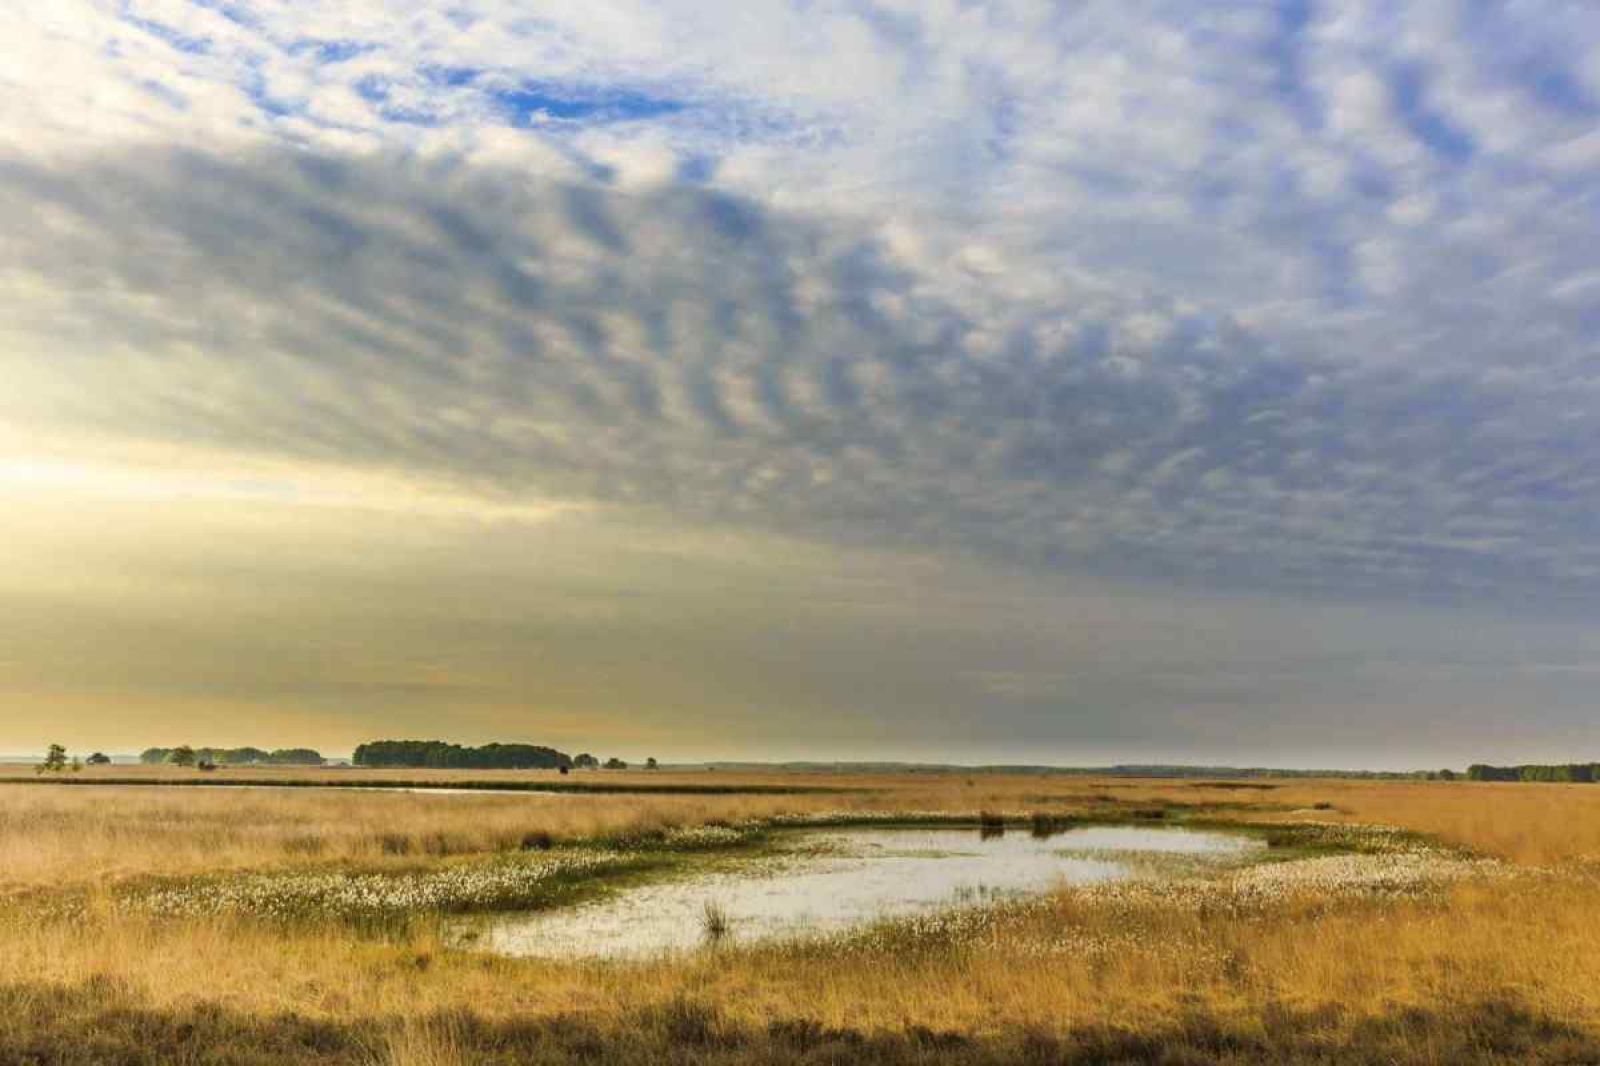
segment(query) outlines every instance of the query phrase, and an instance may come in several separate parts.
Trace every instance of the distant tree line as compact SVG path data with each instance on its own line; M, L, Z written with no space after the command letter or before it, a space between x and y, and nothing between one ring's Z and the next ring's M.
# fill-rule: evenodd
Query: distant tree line
M155 765L163 764L186 765L252 765L319 766L325 761L320 752L307 748L278 749L270 751L249 746L237 748L197 747L184 745L174 748L153 747L141 752L140 763Z
M1527 764L1511 766L1495 766L1484 764L1475 764L1469 767L1466 773L1467 780L1480 781L1567 782L1580 782L1587 783L1600 781L1600 763L1574 763L1570 764Z
M1029 776L1076 776L1230 780L1237 779L1287 779L1320 778L1363 780L1452 780L1459 772L1448 770L1406 770L1400 771L1280 768L1163 764L1123 764L1104 766L1060 766L1036 764L955 764L890 761L848 761L826 762L810 761L760 762L718 761L698 764L707 768L737 770L784 770L813 772L950 774L965 773L1003 774Z
M37 775L60 773L64 771L80 772L86 764L92 766L109 765L112 759L100 752L93 753L85 760L75 756L69 759L66 747L60 744L52 743L48 747L42 761L34 767Z
M575 761L567 754L548 747L514 743L508 744L492 743L477 748L439 741L413 741L381 740L362 744L355 749L353 759L354 765L368 767L506 769L557 769L573 767Z
M495 743L474 747L434 740L426 741L379 740L362 744L355 749L352 761L356 766L378 768L545 769L598 769L619 770L628 769L628 763L614 756L603 761L587 751L574 757L550 747L517 743ZM646 769L657 769L659 765L654 757L646 760Z

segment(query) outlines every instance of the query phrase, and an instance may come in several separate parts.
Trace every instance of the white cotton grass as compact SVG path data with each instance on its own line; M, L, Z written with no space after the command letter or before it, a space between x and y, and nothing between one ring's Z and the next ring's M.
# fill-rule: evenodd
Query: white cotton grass
M1133 916L1153 912L1239 916L1268 915L1281 905L1308 902L1323 905L1361 899L1427 896L1466 879L1512 876L1516 868L1439 846L1393 826L1332 823L1298 823L1261 828L1287 834L1290 846L1309 852L1301 857L1271 861L1282 850L1256 846L1212 854L1164 855L1105 852L1100 856L1129 866L1131 877L1072 886L1031 898L968 896L947 907L808 939L830 950L847 952L991 946L1032 956L1060 953L1090 955L1126 946L1135 926L1082 928L1048 918L1055 908ZM606 847L572 847L405 873L286 872L228 875L133 889L122 897L121 905L156 917L189 918L235 914L285 920L321 917L361 920L394 920L411 916L542 907L558 901L557 888L618 872L640 862L645 852L729 848L754 840L767 827L802 823L798 815L769 821L676 828L632 839L612 839ZM839 812L804 816L805 825L916 821L924 812Z
M1087 959L1151 946L1150 918L1186 915L1271 920L1297 905L1332 906L1369 901L1436 898L1451 886L1468 880L1534 876L1539 872L1437 846L1394 826L1333 823L1287 826L1301 847L1348 849L1277 861L1255 861L1272 854L1267 850L1229 855L1116 856L1134 869L1130 878L1063 886L1053 894L986 905L961 906L887 921L811 940L814 947L843 954L901 954L918 951L997 950L1019 957L1069 956ZM1165 946L1203 954L1214 947L1181 925L1157 935L1186 941Z
M737 846L747 841L759 828L758 823L747 823L742 826L707 825L676 828L667 831L662 842L665 847L675 850L711 849Z
M408 874L322 872L277 874L261 873L204 879L132 892L124 899L125 906L159 917L184 918L237 914L286 919L320 915L351 919L393 919L415 914L464 912L529 905L545 897L557 881L593 876L618 868L628 861L623 852L576 849Z

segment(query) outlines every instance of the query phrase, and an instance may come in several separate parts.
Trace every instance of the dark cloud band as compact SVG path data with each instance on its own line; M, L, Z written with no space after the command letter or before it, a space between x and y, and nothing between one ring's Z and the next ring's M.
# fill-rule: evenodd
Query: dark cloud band
M950 549L1037 566L1258 588L1591 596L1600 574L1592 458L1600 444L1593 367L1572 359L1526 375L1461 366L1436 371L1280 350L1234 323L1222 307L1196 313L1157 296L1011 295L1002 275L958 296L934 274L896 257L871 233L842 219L782 213L696 185L633 193L403 156L344 157L283 149L237 155L147 150L53 163L14 157L0 162L0 253L19 297L0 304L5 363L31 384L0 397L0 412L19 422L443 477L485 494L553 496L649 507L695 523L748 525L832 540Z

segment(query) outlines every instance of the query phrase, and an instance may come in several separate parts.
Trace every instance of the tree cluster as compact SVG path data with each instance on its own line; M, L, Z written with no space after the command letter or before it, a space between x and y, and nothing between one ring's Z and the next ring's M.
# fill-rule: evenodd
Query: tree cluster
M65 747L59 744L50 744L42 762L35 767L36 774L53 773L59 773L69 768L69 764ZM75 758L71 760L70 767L75 772L82 769L82 763Z
M201 764L235 765L321 766L324 760L320 752L307 748L278 749L270 751L249 746L237 748L195 747L188 745L182 745L175 748L152 747L141 753L140 762L151 765L168 764L190 766Z
M551 748L537 745L492 743L477 748L439 741L411 741L381 740L362 744L355 749L353 761L357 766L371 767L505 769L555 769L574 765L574 760L566 754Z
M1588 783L1600 781L1600 763L1574 763L1570 764L1526 764L1511 766L1496 766L1484 764L1475 764L1469 767L1466 775L1469 780L1480 781L1567 782L1577 782Z

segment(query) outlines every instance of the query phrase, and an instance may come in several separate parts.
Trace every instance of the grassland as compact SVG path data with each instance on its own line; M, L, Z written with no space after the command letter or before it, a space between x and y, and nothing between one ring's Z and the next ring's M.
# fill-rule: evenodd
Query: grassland
M994 1062L1600 1062L1600 790L1590 786L1298 780L1242 783L965 775L634 774L612 779L653 784L717 776L719 785L817 786L846 791L560 796L7 785L0 801L0 1063L314 1062L443 1066L471 1062L987 1063ZM1000 905L934 922L895 922L848 937L782 946L721 947L683 958L629 964L496 958L450 949L426 912L378 927L311 911L274 916L230 908L174 917L127 905L151 887L320 878L427 879L497 867L538 870L528 902L553 906L588 888L760 844L760 835L697 827L896 815L907 818L1079 818L1248 825L1276 839L1281 863L1225 881L1059 893L1027 905ZM1317 823L1395 826L1397 831L1346 832ZM1435 869L1456 871L1432 880L1394 880ZM450 779L540 777L451 773Z

